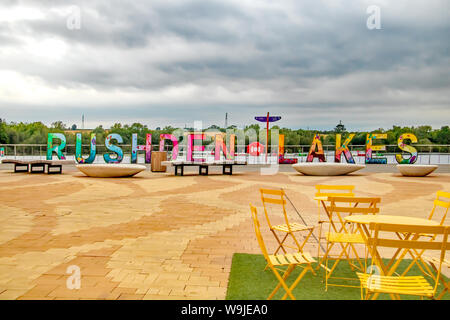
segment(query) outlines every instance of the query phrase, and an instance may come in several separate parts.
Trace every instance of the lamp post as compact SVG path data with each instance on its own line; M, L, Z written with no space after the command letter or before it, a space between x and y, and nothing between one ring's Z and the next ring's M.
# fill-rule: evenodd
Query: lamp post
M258 116L254 119L260 122L266 122L266 162L267 164L268 146L269 128L269 123L271 122L275 122L281 119L281 116L274 116L270 117L269 114L269 112L267 112L267 116Z

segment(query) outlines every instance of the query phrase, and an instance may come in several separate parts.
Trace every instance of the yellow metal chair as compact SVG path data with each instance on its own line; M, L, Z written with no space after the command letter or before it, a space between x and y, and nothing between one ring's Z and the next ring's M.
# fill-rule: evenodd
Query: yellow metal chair
M443 225L446 219L450 206L450 192L441 191L437 191L436 198L433 203L433 207L428 217L429 220L439 220L439 224ZM410 253L413 258L413 260L409 266L405 270L402 275L405 275L416 263L418 266L424 274L432 275L431 271L426 264L421 258L424 251L418 252L415 250L413 250L415 254L411 252ZM421 233L420 237L429 237L431 242L435 239L432 235ZM440 208L440 218L437 218L437 215Z
M318 259L320 260L320 256L321 240L325 238L322 237L322 227L324 223L328 222L327 217L321 217L321 202L330 197L337 197L341 196L346 197L354 197L354 192L355 186L351 185L316 185L315 187L317 191L314 198L318 203L318 216L319 234L318 238L319 242L317 254Z
M295 222L289 222L286 209L286 205L285 194L283 190L260 189L262 201L267 222L271 231L278 243L278 246L274 253L276 255L280 249L285 253L287 252L286 248L293 248L300 252L302 252L305 245L314 230L314 226L308 226ZM268 205L273 204L281 207L283 213L285 224L272 225L269 215ZM305 232L306 234L303 241L299 241L294 234L298 232ZM285 243L289 236L291 237L296 247L290 246ZM284 234L281 240L277 233L277 232Z
M446 219L450 206L450 192L441 191L437 191L436 198L433 204L433 208L428 218L430 220L437 220L436 217L436 212L438 208L442 208L443 212L441 213L441 217L439 221L440 225L443 225Z
M330 205L325 208L329 219L329 231L326 235L327 245L325 254L320 263L325 259L325 274L326 290L331 286L352 287L359 288L359 286L344 284L337 284L329 283L329 279L352 280L354 281L358 279L341 277L331 277L341 260L346 260L349 264L352 270L357 269L363 270L364 266L355 247L356 244L365 244L363 237L356 228L351 228L344 218L354 214L361 214L365 215L370 214L374 215L379 213L377 206L382 200L377 197L340 197L328 197ZM342 249L339 255L334 257L331 256L331 250L337 243ZM335 260L331 268L327 268L329 260ZM353 260L357 262L359 266L353 264ZM351 252L354 256L354 259L351 258Z
M439 274L439 277L437 276L439 271L438 267L440 262L439 258L433 257L424 256L423 258L434 270L436 274L435 279L435 280L438 278L444 287L444 288L441 292L436 298L437 300L441 300L443 296L444 296L446 292L450 292L450 282L446 281L442 274ZM450 271L450 260L445 260L445 258L442 262L442 266L448 268Z
M298 284L307 272L308 270L314 273L311 264L316 262L308 252L301 252L290 253L283 255L269 255L260 231L260 225L257 214L257 209L250 204L250 207L256 235L260 248L269 267L273 272L279 282L267 299L270 300L282 286L286 293L282 298L283 301L288 297L295 301L295 297L292 292L292 291ZM296 266L303 267L302 271L289 288L286 281ZM288 267L284 270L280 269L277 267Z
M445 259L446 251L450 249L450 245L448 237L450 227L444 226L428 226L406 225L390 224L372 223L369 227L373 234L367 239L367 246L372 259L372 265L377 266L378 270L388 270L382 274L376 275L356 272L360 280L361 288L361 295L362 299L376 298L379 293L389 293L392 299L400 299L400 295L409 295L434 298L438 287L442 266ZM440 250L440 257L436 269L437 273L433 287L423 276L393 276L395 269L398 265L399 261L389 270L385 267L378 250L380 247L404 249ZM435 240L438 235L442 236L442 241L430 241L412 240L401 238L395 238L395 234L420 234L425 233L432 235Z

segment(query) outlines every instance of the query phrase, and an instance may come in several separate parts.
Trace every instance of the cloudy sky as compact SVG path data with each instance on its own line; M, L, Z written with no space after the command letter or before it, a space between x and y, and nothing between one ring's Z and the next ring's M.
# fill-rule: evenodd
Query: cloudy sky
M152 128L159 126L192 126L194 120L202 120L205 127L212 124L223 125L226 111L229 115L229 123L241 126L254 123L253 117L267 112L284 117L278 125L293 128L331 129L341 120L350 130L369 130L394 125L430 125L437 127L450 124L450 0L420 0L365 1L341 0L186 0L182 1L164 0L0 0L0 117L10 121L41 121L47 124L57 120L80 126L82 113L86 118L86 127L109 126L116 122L128 123L141 122ZM368 29L367 20L373 23L373 11L366 12L370 5L379 6L381 29Z

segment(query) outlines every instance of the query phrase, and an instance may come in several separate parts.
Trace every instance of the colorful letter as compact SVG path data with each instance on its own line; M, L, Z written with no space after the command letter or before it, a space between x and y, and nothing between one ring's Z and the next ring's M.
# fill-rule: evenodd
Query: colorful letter
M200 145L193 145L193 141L196 139L201 140L203 141L205 136L204 134L188 134L187 147L187 156L186 160L189 161L195 161L204 162L205 160L204 158L200 158L194 159L193 156L193 151L204 151L205 147L206 146Z
M375 134L369 133L367 134L366 143L366 164L386 164L387 162L387 158L383 157L384 158L375 158L372 156L372 152L375 151L386 150L385 145L373 145L372 143L373 139L385 139L387 138L387 134Z
M401 150L411 154L411 156L407 159L403 158L402 153L396 154L396 161L400 164L413 164L417 161L418 157L418 155L417 150L413 147L404 143L404 140L409 139L413 143L417 143L417 138L414 134L410 133L405 133L401 135L400 135L398 139L398 146Z
M89 164L94 162L96 155L96 134L94 133L91 134L90 150L90 154L88 158L83 158L82 153L82 134L77 132L76 137L76 154L75 156L77 163L84 164Z
M117 146L112 144L111 141L113 139L117 140L118 143L122 143L123 141L122 137L118 134L112 133L107 136L105 140L105 147L112 152L117 154L118 155L114 158L111 157L112 154L104 154L103 156L106 163L120 163L123 159L123 152L121 148Z
M171 140L173 144L172 153L172 160L176 160L178 156L178 140L174 135L170 134L160 134L160 144L159 151L164 151L164 145L165 139L167 139Z
M229 151L227 148L225 143L224 143L222 134L217 134L215 137L215 160L218 161L220 160L220 150L222 149L225 156L227 160L231 160L234 159L235 139L235 135L233 134L230 135L229 144Z
M341 154L343 153L347 163L355 164L355 161L348 147L348 146L355 135L356 134L350 134L349 136L344 142L341 147L341 134L336 134L336 145L335 158L335 162L340 163L341 161Z
M146 133L146 144L144 145L137 145L137 134L135 133L133 134L132 135L132 144L131 159L131 163L137 163L137 152L140 151L145 151L145 163L151 163L152 142L152 137L150 133Z
M310 148L309 153L307 157L307 162L313 162L314 158L318 158L320 162L326 162L325 155L324 155L322 143L320 139L320 135L316 134L314 137L312 144ZM316 152L316 148L317 146L317 150Z
M284 136L283 134L279 134L279 155L284 155Z
M48 133L47 154L47 160L52 160L52 156L53 150L57 155L58 159L62 160L66 159L62 151L65 147L66 143L66 139L64 135L61 133ZM53 141L54 137L61 140L61 144L59 145L53 145Z

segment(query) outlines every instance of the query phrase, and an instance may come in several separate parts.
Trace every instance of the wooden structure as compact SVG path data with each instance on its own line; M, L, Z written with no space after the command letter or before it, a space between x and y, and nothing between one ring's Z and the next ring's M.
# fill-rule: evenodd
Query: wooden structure
M167 169L166 166L162 165L162 162L167 161L167 152L163 151L154 151L152 152L151 163L151 171L154 172L166 172Z

